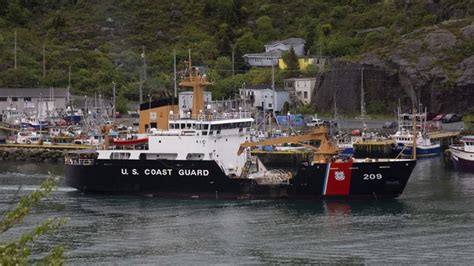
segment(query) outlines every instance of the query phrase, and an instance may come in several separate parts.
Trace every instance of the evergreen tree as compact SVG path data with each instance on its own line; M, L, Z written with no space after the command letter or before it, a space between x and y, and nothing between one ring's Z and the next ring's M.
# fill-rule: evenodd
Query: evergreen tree
M283 59L286 65L286 69L285 70L286 74L286 78L295 77L299 76L300 75L300 71L298 62L298 58L293 48L292 47L289 51L283 54Z

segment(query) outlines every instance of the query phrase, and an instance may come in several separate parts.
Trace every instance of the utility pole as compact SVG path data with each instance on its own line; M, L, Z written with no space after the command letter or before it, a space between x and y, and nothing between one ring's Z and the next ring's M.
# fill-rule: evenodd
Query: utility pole
M272 84L271 83L273 95L272 103L273 115L276 119L275 112L276 107L275 104L276 100L275 85L275 77L274 60L274 56L272 52Z
M145 82L147 78L146 62L145 55L145 47L143 44L142 48L142 52L143 64L144 72L143 70L144 75L143 76Z
M235 59L234 61L235 53L235 46L233 43L232 48L232 77L234 80L235 70Z
M69 106L70 104L70 96L71 80L71 65L69 65L68 70L68 80L67 95L67 102Z
M38 105L38 113L37 118L39 123L40 131L39 130L40 137L40 141L42 138L42 122L40 118L41 116L41 108L40 110L41 106L40 106L42 103L42 94L40 91L40 103Z
M177 78L176 61L176 49L173 49L173 61L174 77L174 98L178 97L177 96ZM174 99L173 100L174 102Z
M17 31L15 28L15 34L14 32L15 37L14 42L14 69L18 68L17 67Z
M363 84L364 76L364 68L361 68L361 116L364 117L365 117L366 113L365 111L365 107L364 90Z
M116 111L116 84L113 80L112 85L113 83L113 122L115 125Z
M43 48L42 46L43 50L43 78L45 78L46 74L46 68L45 53L45 45L43 41Z
M140 76L139 87L139 99L140 105L143 101L143 84L142 73L140 70L139 78Z

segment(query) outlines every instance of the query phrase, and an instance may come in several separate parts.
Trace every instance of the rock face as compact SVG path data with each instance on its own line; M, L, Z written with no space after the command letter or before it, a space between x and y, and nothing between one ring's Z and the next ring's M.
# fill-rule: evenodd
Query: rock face
M315 92L313 105L319 111L327 111L332 110L334 96L336 94L338 111L353 113L360 112L360 89L363 83L365 91L366 110L370 111L391 113L398 104L399 99L404 107L411 107L412 101L420 102L432 112L458 112L463 113L468 109L474 107L474 56L469 47L474 47L474 24L458 28L457 34L455 29L442 29L442 25L418 30L402 36L398 45L382 52L375 51L363 55L359 61L351 63L336 62L331 65L331 70L323 74ZM459 19L452 23L460 23Z
M334 111L334 100L336 101L337 111L345 113L355 113L360 112L361 100L361 89L363 86L364 92L364 98L367 110L376 112L385 111L394 111L398 105L399 100L403 103L407 103L411 101L409 96L400 84L398 73L392 73L388 71L383 67L364 64L341 62L335 62L331 65L331 69L322 76L315 92L313 103L317 111Z
M430 51L435 53L444 49L448 49L454 47L456 43L456 36L447 30L439 29L438 30L428 33L424 39L424 43L426 43L427 47Z
M467 40L471 40L474 39L474 24L467 26L461 29L462 35L463 33L463 37L467 42Z

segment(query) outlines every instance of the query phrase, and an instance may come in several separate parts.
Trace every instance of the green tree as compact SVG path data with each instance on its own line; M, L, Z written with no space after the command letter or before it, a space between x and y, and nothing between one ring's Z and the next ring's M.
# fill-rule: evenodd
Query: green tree
M65 224L66 220L62 218L52 218L43 222L32 230L28 232L23 232L19 238L0 242L0 265L24 265L28 264L31 253L30 248L34 240L59 228ZM22 221L29 213L36 206L56 188L56 182L54 178L49 178L41 185L39 190L35 191L28 195L21 198L15 209L8 211L0 222L0 234L4 233ZM58 245L53 247L48 255L42 259L42 263L46 265L61 265L64 261L64 250L62 246Z
M270 17L266 16L260 16L256 21L257 30L256 32L259 40L263 42L264 43L266 43L273 40L275 35L275 31L273 27L273 21Z
M297 113L305 115L310 115L315 113L315 111L312 105L310 104L306 104L299 107L299 108Z
M261 51L263 48L263 43L256 39L253 33L251 32L246 32L240 37L236 40L236 47L238 51L240 54L251 53L255 53Z
M215 63L213 70L218 74L219 78L226 78L231 76L232 74L232 64L231 60L227 57L218 57Z
M285 63L287 67L285 70L285 74L286 78L295 77L299 76L300 72L298 61L298 58L293 48L292 47L289 51L285 52L282 56Z
M28 21L32 14L31 13L28 9L22 7L18 2L19 1L10 1L6 13L6 18L9 22L18 24L23 25L25 25Z

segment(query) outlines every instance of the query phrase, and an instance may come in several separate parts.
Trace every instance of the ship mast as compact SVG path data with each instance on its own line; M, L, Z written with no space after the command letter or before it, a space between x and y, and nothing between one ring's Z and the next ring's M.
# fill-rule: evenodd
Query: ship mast
M416 155L417 157L416 150L417 139L416 124L417 126L416 117L416 110L414 104L413 106L412 123L413 130L412 128L413 133L413 137L412 152L412 159L416 160Z
M198 69L196 69L194 75L193 72L191 60L191 51L189 48L189 55L188 66L189 76L179 83L180 86L193 88L193 100L192 113L192 117L197 117L197 115L203 111L204 107L204 87L210 84L207 80L198 73Z

